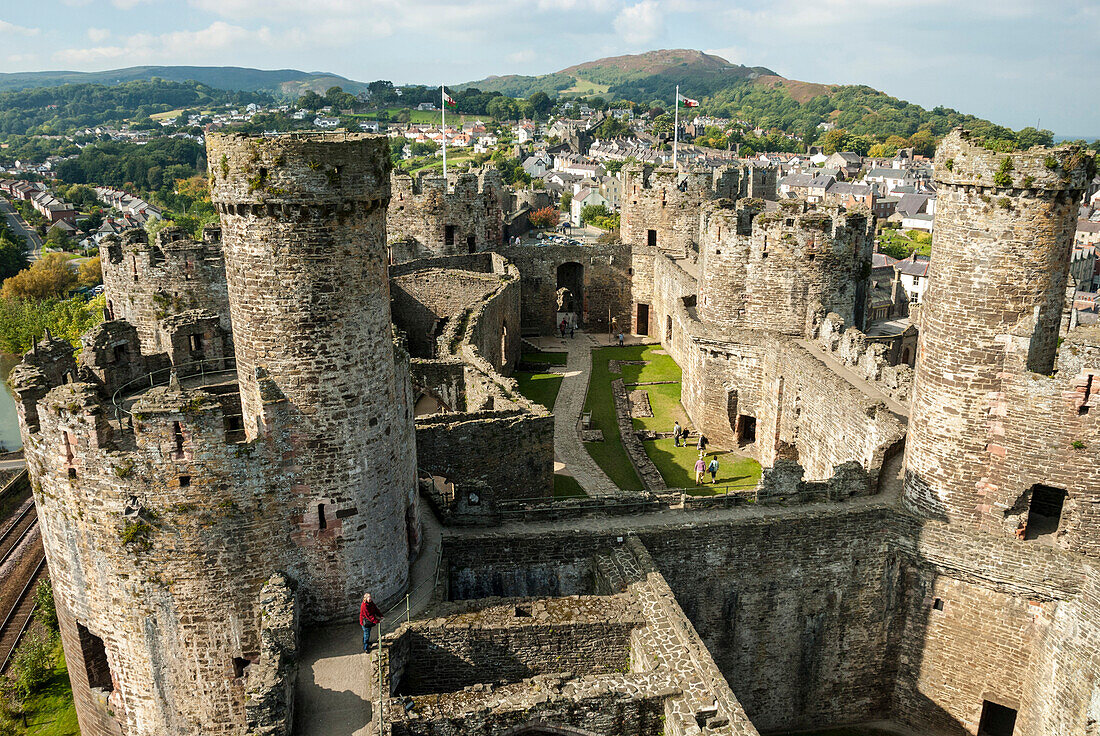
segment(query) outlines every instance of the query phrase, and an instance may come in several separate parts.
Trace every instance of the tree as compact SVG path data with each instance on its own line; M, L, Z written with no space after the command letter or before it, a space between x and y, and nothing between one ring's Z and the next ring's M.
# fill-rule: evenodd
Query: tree
M594 205L586 205L581 210L581 218L587 223L593 223L596 219L608 217L610 212L605 205L599 204Z
M34 263L31 267L4 281L0 294L3 299L19 299L42 300L63 296L74 287L77 282L76 273L68 267L66 258L58 253L50 253Z
M519 113L519 108L515 100L509 97L503 96L499 96L494 98L487 104L487 114L498 120L512 120L517 118Z
M89 259L79 266L77 277L79 285L85 287L93 287L102 284L102 276L101 261L99 255Z
M564 190L560 199L560 208L563 212L567 212L570 210L573 193L569 190Z
M4 235L0 235L0 280L12 277L29 266L29 262L24 247Z
M542 117L549 113L553 106L553 103L545 92L540 91L530 95L527 99L532 115Z
M548 206L529 213L528 219L532 227L539 228L544 228L551 227L557 224L559 216L558 211L552 206Z
M315 111L319 109L325 105L324 99L313 90L308 90L299 97L297 102L297 106L303 109Z

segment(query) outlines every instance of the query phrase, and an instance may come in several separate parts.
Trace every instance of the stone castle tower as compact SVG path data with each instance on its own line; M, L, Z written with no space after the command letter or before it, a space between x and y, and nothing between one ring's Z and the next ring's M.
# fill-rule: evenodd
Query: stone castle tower
M1071 332L1058 349L1071 248L1081 194L1092 177L1091 160L1075 148L1040 149L1005 155L984 149L964 132L953 132L938 148L936 160L938 199L932 258L933 277L922 308L920 346L907 448L906 504L921 515L1027 539L1049 528L1059 546L1096 555L1100 548L1095 531L1100 520L1100 463L1096 450L1100 443L1096 377L1085 369L1097 362L1095 351Z
M383 137L341 134L260 139L237 135L212 136L207 146L213 180L212 199L222 219L223 242L245 433L250 440L266 433L265 407L269 400L259 380L266 377L293 406L300 481L302 523L334 534L328 542L303 550L307 618L328 619L354 611L365 589L381 601L391 600L405 589L409 551L406 532L406 513L415 484L415 445L411 442L413 417L408 385L398 385L392 339L386 248L386 208L389 201L389 152Z
M724 167L716 170L692 168L682 172L670 167L654 167L635 164L622 168L622 203L621 236L624 244L637 248L649 246L679 257L686 257L698 250L699 228L699 207L708 200L720 198L736 198L739 193L740 170L735 167Z
M271 682L283 682L297 621L352 620L361 593L371 591L382 606L405 592L410 538L415 537L415 460L407 354L393 342L384 254L389 165L386 141L369 136L328 134L264 139L212 135L209 145L213 193L225 231L226 272L236 358L220 354L221 370L185 371L172 345L167 353L143 353L136 328L121 319L105 322L86 336L79 364L67 342L44 340L11 374L80 726L84 735L244 734L264 707L285 708L292 693L265 692ZM217 315L185 313L184 337L217 333ZM280 625L290 634L268 633Z
M839 315L847 325L862 328L867 284L874 239L874 223L866 212L847 212L836 206L809 206L802 200L787 201L775 212L763 212L761 200L741 200L737 204L725 199L706 204L703 210L700 239L698 313L701 321L727 327L771 330L800 337L810 336L814 324L830 311Z
M449 174L446 179L440 175L415 177L404 173L394 173L392 177L391 201L386 220L393 262L403 262L417 258L471 253L491 249L501 244L505 188L499 172L494 166L485 166L482 170Z

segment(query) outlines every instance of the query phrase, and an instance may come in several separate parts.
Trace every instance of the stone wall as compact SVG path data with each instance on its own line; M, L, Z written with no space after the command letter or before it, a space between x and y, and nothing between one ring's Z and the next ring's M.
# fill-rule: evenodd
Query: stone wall
M902 343L909 345L916 333L916 328L911 326L894 338L870 337L854 327L846 327L842 317L834 313L828 313L814 328L814 344L824 352L855 372L891 397L906 405L910 400L914 370L901 360L904 353L898 348Z
M383 641L383 672L388 671L391 690L394 694L418 696L433 693L451 693L479 683L496 684L517 682L537 675L567 672L588 675L626 672L630 664L630 631L644 624L639 611L627 597L586 596L535 600L481 601L476 604L452 604L434 612L433 617L404 625ZM400 665L391 653L397 651Z
M299 622L295 592L296 584L282 574L276 574L261 588L260 601L261 636L259 656L255 663L249 665L245 707L249 736L291 736L294 722L294 695L297 676L299 641Z
M474 484L488 488L492 492L480 500L486 512L494 511L496 502L517 498L543 498L551 495L553 486L553 447L554 417L548 413L535 414L524 410L455 412L419 417L416 422L418 464L421 469L460 485Z
M408 174L394 172L391 185L392 199L386 217L391 262L396 263L427 257L470 253L490 249L500 244L503 238L503 208L505 193L500 175L495 168L489 167L476 172L452 173L446 179L437 175L422 176L415 180Z
M780 519L746 518L733 523L696 523L690 526L642 531L639 535L754 725L764 731L806 729L882 718L889 712L893 678L892 634L900 625L905 611L899 596L901 568L897 555L890 554L883 510L840 510L790 514Z
M557 296L559 268L565 264L579 264L583 269L582 313L578 316L580 324L592 331L607 331L609 312L617 328L630 329L631 317L632 260L630 247L620 243L578 246L552 245L501 246L495 249L519 269L523 296L521 317L523 329L540 334L553 334L558 324Z
M204 228L201 241L195 241L181 228L169 227L158 232L152 244L142 229L127 230L121 238L106 238L100 248L104 288L110 318L126 320L137 328L143 350L149 354L169 351L158 333L158 324L163 318L192 309L206 309L218 314L223 334L229 334L231 329L224 261L219 227Z

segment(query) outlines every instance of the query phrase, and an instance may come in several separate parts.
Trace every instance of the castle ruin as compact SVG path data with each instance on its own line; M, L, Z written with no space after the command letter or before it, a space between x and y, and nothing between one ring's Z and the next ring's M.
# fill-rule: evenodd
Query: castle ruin
M497 247L490 215L477 212L472 247L438 242L439 207L408 199L399 220L430 222L434 234L394 257L394 194L386 140L366 135L210 136L210 177L222 230L190 245L173 236L108 244L110 319L88 333L77 358L67 343L44 339L11 374L82 734L326 734L311 698L321 689L370 713L341 728L395 736L574 734L608 736L748 736L888 721L903 733L1008 736L1095 736L1100 718L1100 577L1096 511L1100 482L1100 330L1064 319L1067 272L1077 203L1096 167L1075 147L996 154L956 130L936 153L939 205L915 370L892 338L865 334L874 223L866 209L759 200L743 187L744 174L630 170L624 182L623 243L594 246ZM553 501L554 414L519 394L513 379L523 329L548 333L557 322L564 287L583 324L625 328L659 342L683 369L683 406L694 425L720 446L742 448L765 466L760 486L740 497L695 497L665 489L567 501ZM422 602L388 626L377 654L361 655L357 682L311 689L325 660L322 623L353 621L360 592L371 590L385 609L411 591L412 570L426 570Z

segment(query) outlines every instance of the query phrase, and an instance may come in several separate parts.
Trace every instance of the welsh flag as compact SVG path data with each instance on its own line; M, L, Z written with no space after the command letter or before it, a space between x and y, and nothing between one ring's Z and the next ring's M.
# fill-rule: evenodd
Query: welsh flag
M457 103L444 89L443 92L444 102L445 100L446 104L452 107L456 107Z
M698 100L688 98L682 95L678 95L678 101L686 107L697 107L699 104Z

